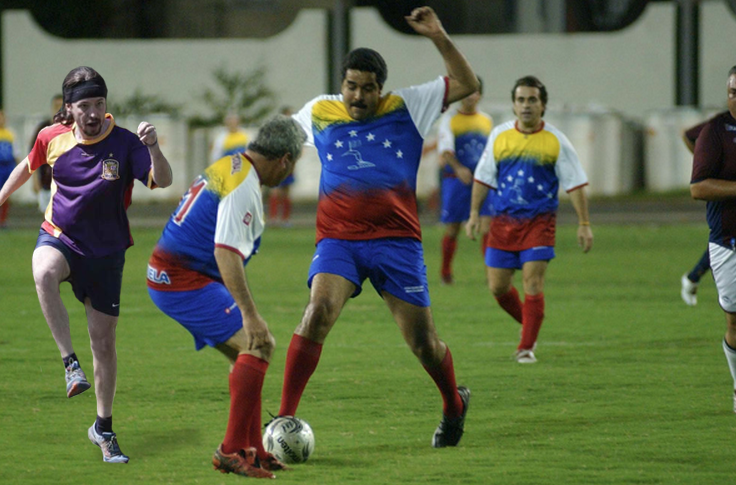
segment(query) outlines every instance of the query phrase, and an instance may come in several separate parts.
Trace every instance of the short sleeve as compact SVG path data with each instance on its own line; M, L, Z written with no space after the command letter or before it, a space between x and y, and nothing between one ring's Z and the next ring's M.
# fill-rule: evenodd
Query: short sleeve
M693 168L691 178L691 183L695 183L710 178L716 178L721 169L721 160L723 159L722 144L716 129L715 123L709 122L702 130L696 141L693 159Z
M438 126L438 135L437 150L439 154L446 152L455 152L455 136L451 129L451 120L456 111L452 110L445 113L440 119Z
M221 200L218 206L217 219L215 231L215 246L227 248L239 254L244 260L249 258L255 250L256 241L262 232L264 223L260 191L257 187L258 182L257 177L248 176L240 185Z
M396 90L395 94L403 98L415 125L422 138L426 138L434 123L441 114L446 105L444 105L447 93L447 80L443 75L434 80L417 86Z
M588 180L578 156L572 144L564 134L556 130L554 133L557 137L560 144L560 153L555 166L557 176L560 182L560 186L567 192L568 192L588 184Z
M497 188L497 165L494 152L494 147L496 139L501 131L501 126L492 131L477 165L474 174L475 181L492 188Z

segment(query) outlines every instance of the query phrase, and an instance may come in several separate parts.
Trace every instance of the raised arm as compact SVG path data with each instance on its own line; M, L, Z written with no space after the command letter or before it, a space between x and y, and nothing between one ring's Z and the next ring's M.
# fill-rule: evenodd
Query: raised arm
M427 6L414 9L409 16L405 17L408 24L419 34L429 38L433 42L443 58L446 66L449 83L447 102L449 104L467 96L479 89L479 83L473 70L466 58L457 48L444 29L434 10Z
M145 122L140 122L137 133L141 142L147 146L152 162L152 173L153 179L157 186L163 188L170 186L173 181L173 175L172 170L168 161L162 152L158 143L157 134L155 128L152 124Z

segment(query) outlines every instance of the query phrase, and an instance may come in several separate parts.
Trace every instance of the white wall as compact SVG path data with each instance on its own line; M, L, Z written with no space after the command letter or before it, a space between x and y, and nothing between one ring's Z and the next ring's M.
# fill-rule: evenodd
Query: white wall
M267 68L267 82L280 95L280 103L297 108L324 91L327 83L325 50L327 19L324 10L304 9L286 31L268 39L179 40L66 40L52 37L39 28L26 10L3 12L3 59L5 111L11 126L20 136L21 151L27 150L27 133L37 120L47 115L50 95L59 92L64 75L76 65L91 65L106 78L111 97L126 97L139 88L146 94L159 94L169 102L187 105L186 115L205 109L199 97L215 68L224 65L235 71L262 65ZM486 94L481 107L495 115L497 124L510 116L510 88L518 77L528 74L539 75L550 91L548 118L568 118L577 112L613 114L645 123L674 108L675 79L674 74L675 6L671 3L650 3L643 15L630 28L613 33L458 36L453 38L485 81ZM357 8L352 11L352 45L375 48L385 56L389 69L386 91L423 82L445 73L443 62L431 42L423 38L401 34L389 28L373 8ZM736 63L736 19L722 1L706 1L701 4L701 104L709 110L725 106L725 79L728 69ZM309 151L297 168L297 183L293 189L296 198L314 198L319 160ZM611 148L605 139L584 147L584 136L578 151L591 154L584 161L594 173L597 161L620 158L617 152L626 153L626 147ZM176 189L190 178L192 153L184 153L179 146L171 151L172 164L182 167ZM431 156L419 174L419 193L425 196L436 180ZM662 147L680 143L672 129L668 140L662 141ZM657 161L647 160L647 170L657 171ZM29 186L17 195L23 199L31 198ZM604 193L616 192L618 185L599 188ZM629 185L628 177L619 177L621 189ZM683 167L679 178L686 187ZM613 153L594 153L603 149ZM566 133L574 140L576 133Z

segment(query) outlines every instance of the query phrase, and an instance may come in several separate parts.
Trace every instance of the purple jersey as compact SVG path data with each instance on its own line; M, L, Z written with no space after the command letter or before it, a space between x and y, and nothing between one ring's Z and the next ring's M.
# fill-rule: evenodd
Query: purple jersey
M718 179L732 181L736 181L736 121L729 112L725 112L708 121L697 138L695 148L691 184L707 179ZM707 219L710 230L709 241L730 248L736 247L736 199L707 202Z
M127 248L133 244L126 212L131 200L133 182L136 178L151 188L155 187L152 177L152 167L149 151L136 135L125 129L116 126L112 115L106 114L110 127L96 139L82 142L76 140L72 126L56 124L40 131L29 157L29 170L33 172L47 163L53 170L51 201L42 227L50 234L57 237L74 251L86 257L102 257Z

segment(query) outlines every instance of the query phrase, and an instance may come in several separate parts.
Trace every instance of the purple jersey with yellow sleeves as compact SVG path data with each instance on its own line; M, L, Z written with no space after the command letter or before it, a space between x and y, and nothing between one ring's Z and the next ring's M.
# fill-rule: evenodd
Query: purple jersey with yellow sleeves
M421 231L417 214L416 189L417 172L422 152L423 140L444 108L447 94L447 78L441 77L421 85L398 90L381 97L374 116L364 120L353 120L344 106L342 95L323 95L309 102L293 117L301 124L308 136L308 142L316 146L322 166L316 228L318 242L325 238L348 240L365 240L389 237L408 237L421 240Z
M74 126L53 125L41 131L28 158L31 173L46 163L52 167L51 201L46 212L43 227L48 233L60 239L75 252L88 257L102 257L125 249L133 244L126 212L130 204L134 179L138 179L150 188L154 188L151 159L148 149L135 134L116 125L112 116L107 113L108 127L97 139L79 142L74 136Z

